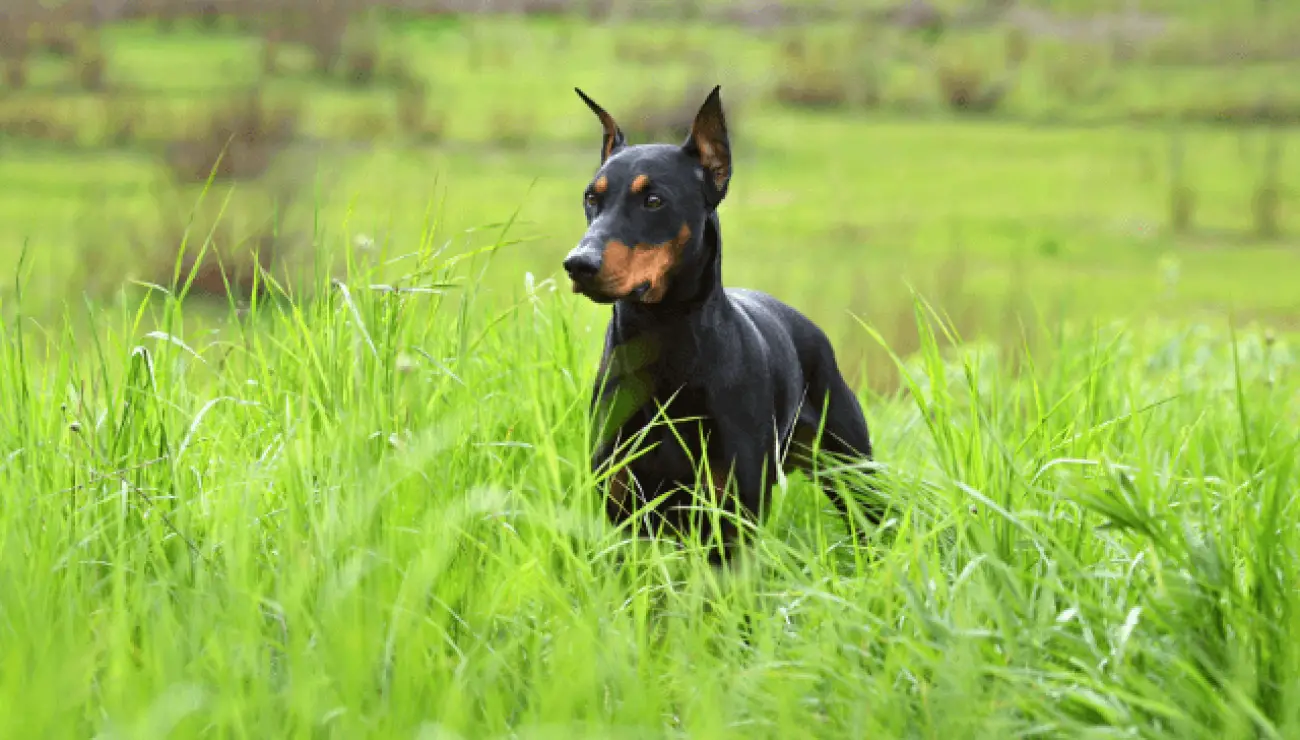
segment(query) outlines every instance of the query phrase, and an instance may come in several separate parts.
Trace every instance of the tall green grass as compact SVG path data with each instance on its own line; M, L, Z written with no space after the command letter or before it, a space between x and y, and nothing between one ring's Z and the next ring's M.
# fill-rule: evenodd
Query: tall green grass
M921 353L900 360L908 383L897 395L864 399L896 514L862 541L849 539L814 486L800 477L783 484L744 565L714 571L701 549L635 541L605 524L587 465L587 406L601 331L572 320L576 299L546 282L525 285L517 302L493 306L471 287L475 264L443 257L428 238L411 254L384 257L406 277L373 287L375 266L355 260L336 284L321 276L313 293L255 303L214 326L197 324L174 296L69 309L64 326L43 326L4 305L0 345L0 737L944 737L1294 737L1300 730L1296 482L1300 416L1294 357L1282 343L1217 327L1061 328L1044 356L976 347L940 352L941 323L918 303Z

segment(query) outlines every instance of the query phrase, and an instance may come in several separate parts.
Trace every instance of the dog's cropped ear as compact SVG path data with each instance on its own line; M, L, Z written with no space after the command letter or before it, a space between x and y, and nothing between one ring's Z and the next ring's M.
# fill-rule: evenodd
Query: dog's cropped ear
M721 86L715 86L696 115L683 149L687 154L698 159L703 167L705 175L705 191L711 205L716 206L725 196L732 173L732 161L728 133L719 93Z
M604 129L601 153L601 160L602 164L614 153L626 145L626 138L612 116L579 89L575 87L575 91L598 117Z

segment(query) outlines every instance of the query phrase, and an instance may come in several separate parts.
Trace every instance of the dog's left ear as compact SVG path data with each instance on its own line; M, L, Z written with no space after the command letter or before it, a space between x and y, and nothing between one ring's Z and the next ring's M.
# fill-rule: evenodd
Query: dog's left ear
M726 194L732 172L731 154L727 129L719 93L720 85L712 90L695 117L691 130L682 148L689 155L699 160L705 172L705 191L711 206L716 206Z

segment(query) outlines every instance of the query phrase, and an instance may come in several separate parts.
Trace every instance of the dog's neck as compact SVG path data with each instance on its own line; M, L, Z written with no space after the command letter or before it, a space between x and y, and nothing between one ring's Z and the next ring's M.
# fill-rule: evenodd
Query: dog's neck
M721 275L721 232L716 211L711 211L705 218L698 251L699 261L691 266L693 273L678 273L672 277L672 283L661 302L647 303L630 300L619 300L614 305L614 320L624 335L633 336L651 328L692 321L724 296Z

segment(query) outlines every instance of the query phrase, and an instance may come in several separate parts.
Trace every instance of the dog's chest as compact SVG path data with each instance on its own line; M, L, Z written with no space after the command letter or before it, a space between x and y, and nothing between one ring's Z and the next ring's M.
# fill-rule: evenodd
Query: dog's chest
M649 402L640 408L622 429L625 441L639 436L641 441L633 447L646 452L633 465L634 472L643 479L655 478L666 481L685 481L693 478L695 469L717 444L714 424L701 392L688 386L678 389L676 394L654 393Z
M616 384L613 406L623 406L627 414L618 426L624 442L638 436L643 440L642 449L653 443L657 448L646 456L646 464L658 470L680 472L679 468L689 464L687 455L697 460L706 452L703 440L713 436L714 424L704 388L701 349L692 334L683 330L661 330L642 333L620 341L604 359L601 372L609 371L611 380Z

